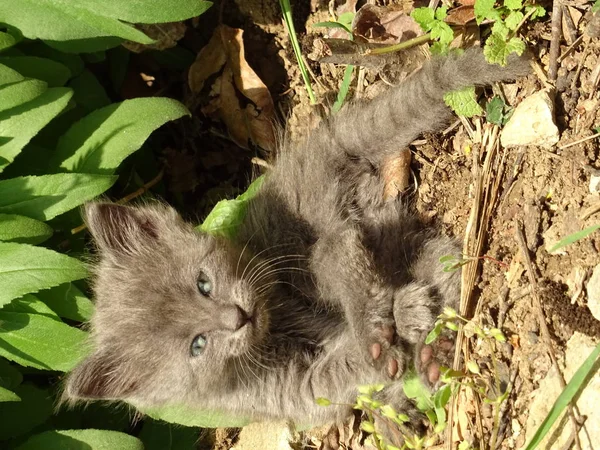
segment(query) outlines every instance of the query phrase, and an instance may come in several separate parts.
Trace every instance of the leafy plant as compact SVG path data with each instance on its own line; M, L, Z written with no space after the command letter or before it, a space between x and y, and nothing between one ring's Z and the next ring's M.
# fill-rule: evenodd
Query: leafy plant
M444 55L448 53L450 44L454 38L454 33L452 29L444 20L447 16L448 6L442 6L435 9L427 7L422 7L414 9L411 13L411 17L418 23L425 32L430 33L431 37L434 42L430 47L432 54L440 54Z

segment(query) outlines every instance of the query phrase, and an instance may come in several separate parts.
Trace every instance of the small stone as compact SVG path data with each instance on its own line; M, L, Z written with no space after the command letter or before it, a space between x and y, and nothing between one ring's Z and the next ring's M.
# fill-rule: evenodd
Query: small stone
M286 422L265 422L263 423L253 423L243 428L240 433L238 441L231 450L254 450L258 449L265 450L293 450L291 443L294 439L293 432Z
M600 175L591 175L590 179L589 188L590 193L595 194L600 193Z
M589 280L588 280L586 289L587 291L587 301L588 307L593 316L598 320L600 320L600 263L595 268Z
M545 89L530 96L521 102L516 108L512 116L502 131L501 136L501 142L504 147L513 146L535 145L549 147L555 145L559 140L559 132L554 120L554 106L550 89Z

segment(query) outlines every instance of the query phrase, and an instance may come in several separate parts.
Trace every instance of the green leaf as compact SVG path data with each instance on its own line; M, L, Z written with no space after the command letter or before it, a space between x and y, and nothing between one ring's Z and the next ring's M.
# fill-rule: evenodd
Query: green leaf
M34 245L41 243L53 235L53 231L51 227L44 223L28 217L10 214L0 214L0 241L23 243Z
M338 92L337 98L332 107L332 113L335 113L339 111L343 105L347 96L354 68L354 65L347 65L345 69L344 76Z
M27 55L36 56L53 60L62 64L68 68L72 76L76 76L82 73L85 67L83 59L78 54L66 53L62 52L48 45L41 41L29 41L21 47Z
M327 21L323 22L314 23L311 27L318 28L339 28L343 29L349 33L351 33L351 29L349 29L346 25L339 22L330 21Z
M594 5L593 3L591 11L594 13L600 10L600 0L595 0Z
M449 25L444 22L436 21L433 26L431 30L431 37L434 39L439 39L440 44L445 45L451 43L454 37L453 31Z
M537 430L525 449L526 450L532 450L536 448L551 429L553 425L565 410L574 397L586 386L590 378L590 374L594 373L595 365L597 371L597 360L600 355L600 344L598 344L576 372L556 400L547 416Z
M6 312L0 309L0 355L21 365L40 369L60 371L64 372L72 370L87 354L86 340L87 334L54 318L34 313Z
M29 79L23 79L23 80L15 82L11 84L7 84L0 87L0 112L7 110L32 100L45 92L47 88L47 83L41 80Z
M13 402L20 401L21 399L17 394L1 386L0 387L0 403L3 402Z
M586 228L580 231L571 234L562 239L555 244L549 251L549 253L553 253L562 248L572 244L586 237L594 232L600 228L600 223Z
M524 17L523 13L519 11L513 11L506 17L505 22L506 26L511 30L516 30L521 21Z
M450 107L459 115L470 117L481 114L483 110L476 101L475 90L476 89L472 86L448 92L444 96L444 102Z
M507 27L503 21L496 21L493 25L491 30L493 35L494 34L500 37L505 41L508 37L510 33L510 29Z
M480 374L480 370L479 367L475 361L471 360L470 360L466 362L466 367L469 372L476 374Z
M92 113L73 125L60 139L53 161L55 166L67 171L106 174L113 173L125 158L141 147L144 142L153 131L165 123L190 114L188 110L178 101L167 98L137 98L119 103L110 105Z
M362 421L360 426L362 430L363 430L368 433L374 433L375 431L374 424L370 422L364 421Z
M2 308L0 312L12 312L21 313L38 314L60 321L59 316L54 311L32 294L26 294L25 296L13 300Z
M513 11L519 10L523 7L522 2L522 0L504 0L504 6Z
M222 427L241 427L247 425L251 421L249 417L236 416L218 411L204 411L196 409L183 405L169 405L164 407L148 408L136 406L143 414L155 419L191 427L211 428Z
M11 84L26 79L16 71L4 65L0 64L0 86L7 84Z
M495 96L487 103L486 108L486 118L489 123L495 124L500 126L503 123L505 103L499 96Z
M331 401L329 399L322 397L318 397L315 401L317 405L324 407L330 406L331 405Z
M430 331L426 337L425 342L426 345L430 344L436 340L438 338L440 334L443 329L444 323L440 321L436 322L435 327Z
M488 62L498 64L502 66L506 66L508 57L512 52L520 55L525 51L525 43L520 39L516 37L511 38L507 43L504 38L494 33L493 32L486 42L484 49L484 54Z
M139 437L143 442L145 450L194 450L198 448L197 442L199 434L199 430L195 428L182 427L156 421L152 420L145 420L141 431Z
M36 296L61 317L72 320L81 322L90 321L94 309L94 305L73 283L66 283L56 287L38 292Z
M211 234L220 235L226 237L233 237L238 227L243 220L246 214L248 200L255 196L264 181L263 175L252 182L245 193L232 200L223 200L217 203L201 225L196 228L199 230Z
M42 39L54 47L75 52L81 51L88 52L107 49L116 45L121 41L117 38L125 39L144 44L152 44L153 40L131 26L114 19L95 12L89 9L89 5L79 2L58 2L54 0L4 0L0 5L0 22L8 23L18 28L25 37L32 39ZM142 13L143 8L139 8L139 2L120 2L124 5L129 4L131 8L138 7L138 12ZM98 5L103 5L107 2L97 2ZM95 6L94 10L102 6Z
M0 358L0 386L8 389L13 390L20 385L23 379L22 375L17 368L16 368L4 358Z
M53 402L47 391L38 388L32 385L24 384L14 389L14 392L21 398L21 402L10 402L0 403L0 431L0 441L25 434L37 426L43 423L52 415L53 407Z
M444 20L447 16L448 7L446 6L440 6L442 7L438 7L435 11L435 19L440 21Z
M72 90L65 88L52 88L30 101L0 113L0 172L13 161L27 143L45 126L66 107L72 95ZM4 137L7 141L2 144ZM0 204L3 200L0 196Z
M19 177L6 180L0 180L0 213L12 213L27 216L38 220L47 221L92 199L104 192L116 181L117 177L108 175L96 175L73 173L75 174L58 174L39 176Z
M81 430L57 430L47 431L30 437L22 444L15 449L18 450L61 449L76 450L144 450L144 445L140 440L133 436L120 432L107 430L87 429Z
M60 87L65 85L72 75L70 70L65 65L50 59L34 56L13 56L11 57L0 57L0 63L18 72L24 77L38 79L46 82L49 87Z
M422 382L415 372L409 372L404 376L403 383L403 391L408 398L415 399L417 408L421 411L426 411L431 410L434 406L429 389Z
M430 31L432 26L435 21L435 14L433 9L426 7L421 7L413 10L410 15L421 27L425 31Z
M350 30L355 16L354 12L349 11L341 14L338 17L338 22L344 25Z
M527 5L525 8L526 13L528 13L533 9L537 10L530 16L531 20L542 17L544 17L546 13L546 11L543 6L539 5ZM600 9L600 0L596 0L596 2L592 7L592 11L594 12ZM596 8L596 10L593 9Z
M13 35L4 32L0 32L0 51L1 51L5 50L13 46L17 43L17 41Z
M86 69L79 75L71 80L69 85L74 91L74 96L73 98L77 105L80 106L88 113L106 106L110 104L111 102L103 87L93 73Z
M435 407L438 424L444 424L446 421L446 415L445 408L451 396L452 392L450 385L445 385L440 388L434 395L433 400Z
M44 248L21 244L0 242L0 287L0 306L28 293L32 293L67 282L87 277L87 272L83 264L76 259Z
M495 0L475 0L474 11L478 26L483 20L488 19L495 20L500 19L500 15L498 11L494 8Z

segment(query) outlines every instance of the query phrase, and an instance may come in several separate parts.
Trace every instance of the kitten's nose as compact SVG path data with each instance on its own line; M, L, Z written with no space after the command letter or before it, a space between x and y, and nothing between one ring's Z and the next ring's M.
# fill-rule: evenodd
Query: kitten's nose
M237 305L222 306L220 317L221 317L221 324L223 328L227 330L236 331L242 328L251 321L252 317L244 310Z
M243 327L247 324L251 322L252 317L246 313L247 312L237 305L236 306L238 313L238 319L235 330L237 331L238 330Z

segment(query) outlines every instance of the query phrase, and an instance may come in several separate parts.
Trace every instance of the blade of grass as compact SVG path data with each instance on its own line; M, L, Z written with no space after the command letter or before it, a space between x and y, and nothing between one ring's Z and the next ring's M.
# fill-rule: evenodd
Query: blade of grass
M332 113L336 113L340 110L344 103L348 93L354 67L353 65L348 65L345 70L343 79L335 102L332 107Z
M584 229L578 232L569 235L562 239L558 242L551 248L549 252L552 253L559 249L564 247L584 238L600 228L600 224L597 224Z
M571 401L583 388L590 374L594 367L600 353L600 343L592 352L576 372L563 391L558 397L547 416L535 433L532 439L524 450L534 450L540 443L549 431L553 425L567 407Z
M302 76L304 82L312 105L315 104L316 100L312 88L308 71L303 60L299 43L296 34L292 16L291 6L289 0L279 0L280 5L287 31L291 41L293 50L294 50Z

